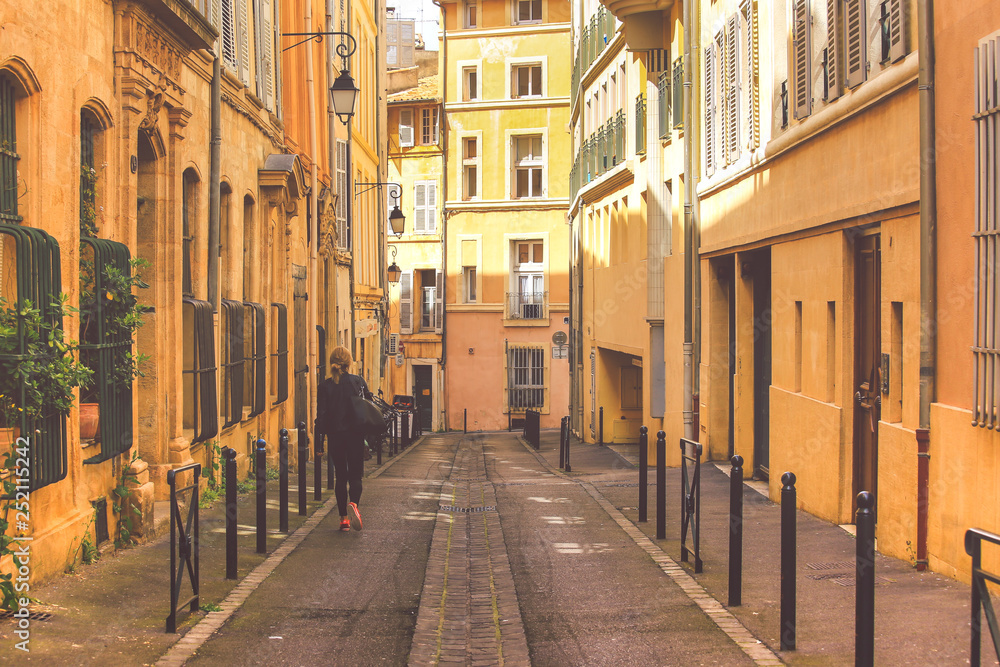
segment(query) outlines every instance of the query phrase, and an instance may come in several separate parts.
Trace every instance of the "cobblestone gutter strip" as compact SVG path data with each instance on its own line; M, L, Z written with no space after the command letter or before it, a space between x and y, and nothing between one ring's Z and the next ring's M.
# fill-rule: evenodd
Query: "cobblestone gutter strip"
M567 475L555 468L519 436L519 440L526 450L532 453L544 467L554 474L577 483L594 498L609 515L652 559L719 628L736 643L755 664L769 667L785 664L769 648L750 633L735 616L713 597L684 569L603 496L599 490L590 483Z
M460 664L465 665L529 665L527 644L498 514L494 511L460 511L464 509L495 506L496 500L493 485L485 481L482 446L464 442L456 456L456 464L439 497L441 508L437 516L408 665Z
M306 522L290 535L260 564L249 573L230 593L220 605L221 611L210 612L165 653L156 663L157 667L176 667L184 664L209 639L211 635L225 624L249 596L269 575L313 530L329 513L336 505L336 497L332 496L319 507Z

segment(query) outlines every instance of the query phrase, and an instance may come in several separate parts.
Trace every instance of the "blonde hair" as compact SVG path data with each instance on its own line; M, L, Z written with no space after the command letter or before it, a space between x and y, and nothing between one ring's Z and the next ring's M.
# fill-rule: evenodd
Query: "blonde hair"
M345 346L336 346L330 354L331 377L335 383L339 384L342 375L348 371L353 361L351 353Z

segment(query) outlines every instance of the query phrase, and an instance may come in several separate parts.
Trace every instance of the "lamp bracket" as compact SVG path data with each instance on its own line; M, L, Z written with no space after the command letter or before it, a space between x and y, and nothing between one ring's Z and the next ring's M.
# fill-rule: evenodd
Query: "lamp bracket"
M337 55L345 59L349 57L356 51L357 43L354 37L347 32L337 31L331 32L299 33L281 33L282 37L290 36L307 37L307 39L302 40L283 49L282 52L287 51L297 46L313 40L319 42L323 41L324 36L337 36L346 37L350 42L350 44L340 43L335 46Z
M401 195L401 188L400 184L392 182L361 182L355 181L354 186L354 197L369 191L375 187L390 186L388 194L395 200L399 199ZM362 189L358 190L358 186L367 186Z

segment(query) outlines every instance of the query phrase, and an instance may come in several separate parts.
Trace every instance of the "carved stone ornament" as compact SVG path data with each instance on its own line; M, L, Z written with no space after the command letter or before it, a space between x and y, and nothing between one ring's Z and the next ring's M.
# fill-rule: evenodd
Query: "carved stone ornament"
M155 130L157 123L160 111L163 105L166 91L165 77L161 75L161 78L155 89L147 90L147 108L146 113L139 125L140 129L146 131L150 131Z
M319 242L318 250L320 255L326 257L332 255L336 248L336 205L339 195L337 194L331 194L328 199L326 204L320 217Z

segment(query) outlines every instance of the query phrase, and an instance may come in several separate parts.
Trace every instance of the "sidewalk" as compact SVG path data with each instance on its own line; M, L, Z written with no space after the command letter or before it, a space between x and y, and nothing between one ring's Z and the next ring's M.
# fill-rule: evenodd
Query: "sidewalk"
M854 664L855 538L844 529L798 510L797 516L797 651L780 651L778 632L780 615L780 507L744 483L743 606L728 608L747 629L788 664ZM875 665L968 665L969 647L970 587L933 572L917 572L908 562L876 555ZM680 517L681 469L666 469L666 540L656 540L656 493L655 468L648 473L648 522L638 524L638 444L600 446L583 444L574 438L571 447L572 480L588 481L675 562L680 563ZM725 606L728 598L728 539L729 477L714 462L707 462L701 469L701 555L704 571L696 576L689 564L682 565L709 594ZM542 431L539 454L554 467L558 466L558 431ZM982 652L984 665L997 664L987 631ZM629 483L607 473L629 469Z

